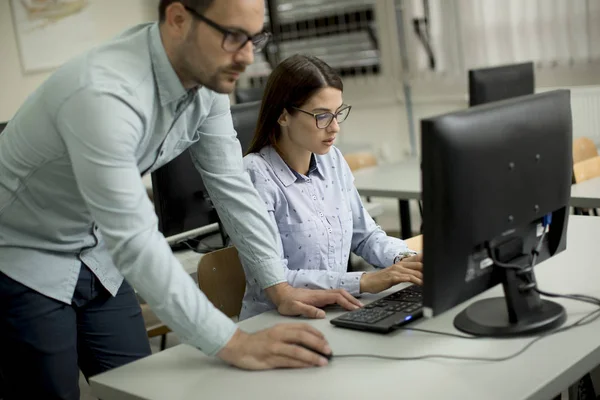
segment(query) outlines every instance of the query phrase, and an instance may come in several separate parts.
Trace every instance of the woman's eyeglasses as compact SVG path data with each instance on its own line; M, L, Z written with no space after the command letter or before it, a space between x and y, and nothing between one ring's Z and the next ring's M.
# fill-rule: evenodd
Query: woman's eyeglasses
M328 127L332 122L335 117L339 125L347 118L349 114L351 109L351 105L344 105L334 113L329 112L315 113L309 112L301 109L297 107L292 107L292 108L305 114L313 116L316 122L316 126L320 129L324 129Z

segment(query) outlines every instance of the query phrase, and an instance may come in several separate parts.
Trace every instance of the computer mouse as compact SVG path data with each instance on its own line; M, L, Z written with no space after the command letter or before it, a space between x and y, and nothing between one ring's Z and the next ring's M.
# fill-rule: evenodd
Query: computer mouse
M331 360L333 357L333 353L327 354L321 353L321 352L302 344L297 344L297 345L306 349L310 351L320 355L328 360Z

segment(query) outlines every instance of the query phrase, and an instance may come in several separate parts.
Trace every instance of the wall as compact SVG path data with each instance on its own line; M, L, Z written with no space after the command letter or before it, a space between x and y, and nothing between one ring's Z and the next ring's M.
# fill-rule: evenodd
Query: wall
M51 71L41 73L25 74L21 66L13 22L10 0L0 0L0 121L5 121L11 118L28 95L33 91L50 75ZM155 19L156 13L157 1L143 0L91 0L94 8L94 15L98 17L95 21L97 32L97 42L100 43L112 37L132 25Z

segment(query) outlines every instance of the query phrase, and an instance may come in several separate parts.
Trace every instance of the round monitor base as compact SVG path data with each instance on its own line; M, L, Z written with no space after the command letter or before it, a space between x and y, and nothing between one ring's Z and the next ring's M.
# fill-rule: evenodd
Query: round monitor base
M564 307L557 303L546 300L541 300L541 304L539 308L526 317L515 323L509 321L505 297L498 297L481 300L472 304L455 317L454 322L454 326L460 331L477 336L500 337L527 335L552 330L562 325L566 320L566 313Z

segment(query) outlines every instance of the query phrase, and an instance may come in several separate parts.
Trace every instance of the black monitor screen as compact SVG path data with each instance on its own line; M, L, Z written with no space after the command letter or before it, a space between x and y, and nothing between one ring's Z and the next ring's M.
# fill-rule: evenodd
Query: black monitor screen
M534 67L532 62L517 64L488 68L469 70L469 105L473 106L495 101L503 100L519 96L533 94L535 89L534 74Z

